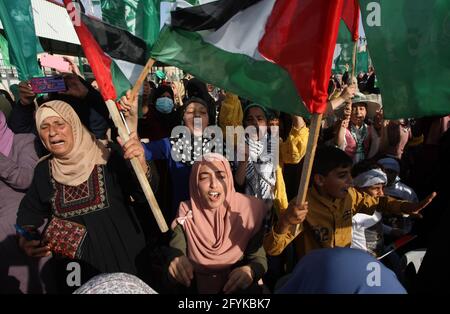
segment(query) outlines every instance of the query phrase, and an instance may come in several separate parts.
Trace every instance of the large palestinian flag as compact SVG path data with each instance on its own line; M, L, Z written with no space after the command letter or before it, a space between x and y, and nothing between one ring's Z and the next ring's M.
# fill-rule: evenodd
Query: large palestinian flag
M332 57L344 0L331 1L323 0L285 0L281 1L269 0L217 0L204 4L172 11L170 20L163 29L158 40L153 47L151 55L158 60L179 67L207 82L214 84L267 107L292 114L307 115L306 107L309 112L322 112L326 109L327 85L331 69Z

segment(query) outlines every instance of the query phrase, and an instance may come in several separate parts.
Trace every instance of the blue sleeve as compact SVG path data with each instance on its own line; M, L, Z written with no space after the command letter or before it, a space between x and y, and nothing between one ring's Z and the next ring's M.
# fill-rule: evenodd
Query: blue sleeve
M147 160L166 160L170 159L170 143L168 138L163 138L163 139L144 144L143 143L145 154L145 156Z

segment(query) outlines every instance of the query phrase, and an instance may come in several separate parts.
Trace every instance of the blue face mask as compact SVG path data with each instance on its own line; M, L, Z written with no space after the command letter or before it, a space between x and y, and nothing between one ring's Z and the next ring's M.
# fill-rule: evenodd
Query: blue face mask
M156 104L155 106L158 111L165 114L172 112L174 105L173 100L170 98L166 97L162 97L157 99Z

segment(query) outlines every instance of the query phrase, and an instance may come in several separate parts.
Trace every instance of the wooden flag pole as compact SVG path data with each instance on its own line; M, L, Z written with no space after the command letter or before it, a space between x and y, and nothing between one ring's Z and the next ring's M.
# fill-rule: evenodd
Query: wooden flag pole
M139 91L143 83L151 69L156 60L152 58L150 58L147 62L145 66L141 72L138 79L135 84L131 92L131 103L133 102Z
M353 78L355 77L356 65L356 60L357 52L358 40L360 39L357 39L354 43L352 59L352 67L351 80L350 84L353 84Z
M168 231L168 227L160 209L150 185L142 167L140 163L136 157L131 159L131 163L134 170L154 216L157 222L160 229L163 233ZM123 142L129 141L129 135L121 118L115 102L111 100L107 100L106 104L113 121L118 130L119 135Z
M305 202L309 183L313 164L319 135L320 131L322 118L322 114L315 113L312 115L310 129L307 146L302 172L299 188L296 201L296 204L299 205ZM297 236L300 231L300 224L295 226L294 236Z

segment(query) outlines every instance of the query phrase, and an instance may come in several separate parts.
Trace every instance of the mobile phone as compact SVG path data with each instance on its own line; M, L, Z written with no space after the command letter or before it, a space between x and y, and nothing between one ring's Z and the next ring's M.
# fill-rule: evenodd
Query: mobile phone
M40 62L41 66L46 67L52 68L58 71L70 73L71 72L70 67L70 63L66 61L61 57L48 54L45 54L40 57Z
M31 232L20 226L16 224L14 226L17 232L27 240L29 241L34 240L40 240L40 236L38 232Z
M30 79L30 84L32 89L35 94L49 93L54 92L62 92L67 91L67 88L64 79L60 76L51 76L49 77L39 77Z

